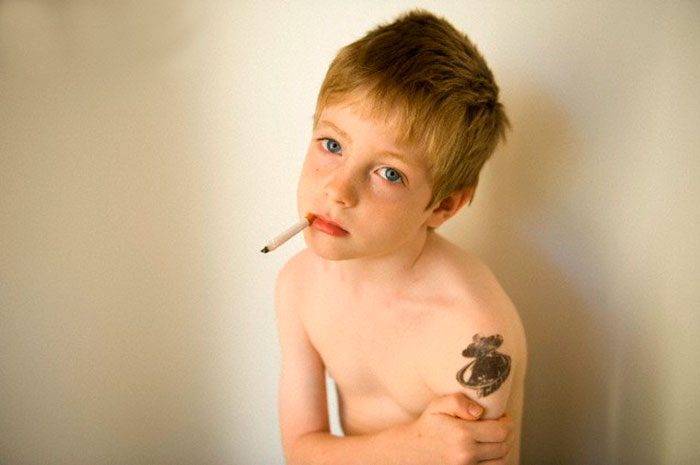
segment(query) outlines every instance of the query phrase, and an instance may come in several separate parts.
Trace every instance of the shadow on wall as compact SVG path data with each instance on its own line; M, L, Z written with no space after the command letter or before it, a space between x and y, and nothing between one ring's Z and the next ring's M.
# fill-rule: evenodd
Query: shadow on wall
M585 159L582 145L567 117L547 95L520 82L512 93L517 97L506 103L513 127L507 143L488 164L488 192L481 191L480 225L467 224L469 213L457 216L458 231L468 231L460 245L474 251L490 265L520 311L528 340L529 359L526 386L522 444L522 463L544 463L591 464L616 463L634 449L635 463L658 463L659 449L653 439L661 436L663 421L654 413L639 413L645 401L652 402L661 389L654 377L633 381L625 377L632 366L642 367L649 354L635 351L626 339L634 340L626 326L619 323L610 281L613 273L602 238L606 231L596 223L595 207L577 208L590 194L580 172L595 169L595 163Z

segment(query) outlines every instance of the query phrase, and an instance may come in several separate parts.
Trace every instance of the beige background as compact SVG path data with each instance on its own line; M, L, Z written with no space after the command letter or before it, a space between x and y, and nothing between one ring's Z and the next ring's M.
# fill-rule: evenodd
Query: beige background
M404 2L117 1L0 1L0 464L281 464L276 405L278 358L272 301L273 280L283 261L302 246L300 237L271 255L258 252L267 238L295 220L295 187L310 129L315 94L329 61L339 47L416 3ZM699 239L700 4L696 2L552 2L464 1L421 3L471 34L496 73L514 127L508 143L487 166L475 204L443 228L443 233L489 262L520 309L530 343L523 454L525 464L691 464L700 461L700 343Z

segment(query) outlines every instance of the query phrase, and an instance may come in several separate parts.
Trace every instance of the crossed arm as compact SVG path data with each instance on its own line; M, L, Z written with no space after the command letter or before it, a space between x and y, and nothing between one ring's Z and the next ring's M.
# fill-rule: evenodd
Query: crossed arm
M400 464L407 465L486 463L492 465L503 463L514 442L512 420L501 415L505 412L510 390L512 363L508 355L500 352L497 333L482 336L475 334L471 340L463 341L453 357L446 357L443 363L431 364L431 371L425 373L430 388L437 395L418 419L372 434L356 436L337 437L330 434L326 402L324 367L322 360L311 343L295 308L289 303L294 299L280 299L284 284L279 282L276 296L277 318L282 357L279 404L282 445L286 461L290 465ZM470 398L479 399L478 403Z

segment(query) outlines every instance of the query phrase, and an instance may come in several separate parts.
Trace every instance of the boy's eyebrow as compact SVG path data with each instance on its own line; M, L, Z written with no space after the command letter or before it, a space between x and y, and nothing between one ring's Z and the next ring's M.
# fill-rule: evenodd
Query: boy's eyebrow
M415 162L403 154L401 153L386 150L379 153L380 155L389 157L397 159L407 164L413 165L417 164ZM340 135L348 140L352 145L352 140L349 134L347 133L331 122L326 120L321 120L317 125L325 125L330 127L340 134Z
M401 161L406 164L413 165L415 165L415 162L407 157L401 153L386 150L379 153L381 154L379 155L386 156L397 159Z
M352 144L352 140L348 133L347 133L341 129L331 122L326 120L322 120L318 123L319 125L323 124L330 127L340 134L341 136L345 138Z

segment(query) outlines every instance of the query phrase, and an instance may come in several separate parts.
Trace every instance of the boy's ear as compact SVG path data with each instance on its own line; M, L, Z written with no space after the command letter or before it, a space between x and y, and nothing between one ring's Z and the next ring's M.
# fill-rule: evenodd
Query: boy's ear
M432 211L426 223L430 228L436 228L443 224L448 219L457 213L471 198L475 188L466 188L454 192L439 202L434 206L431 207Z

